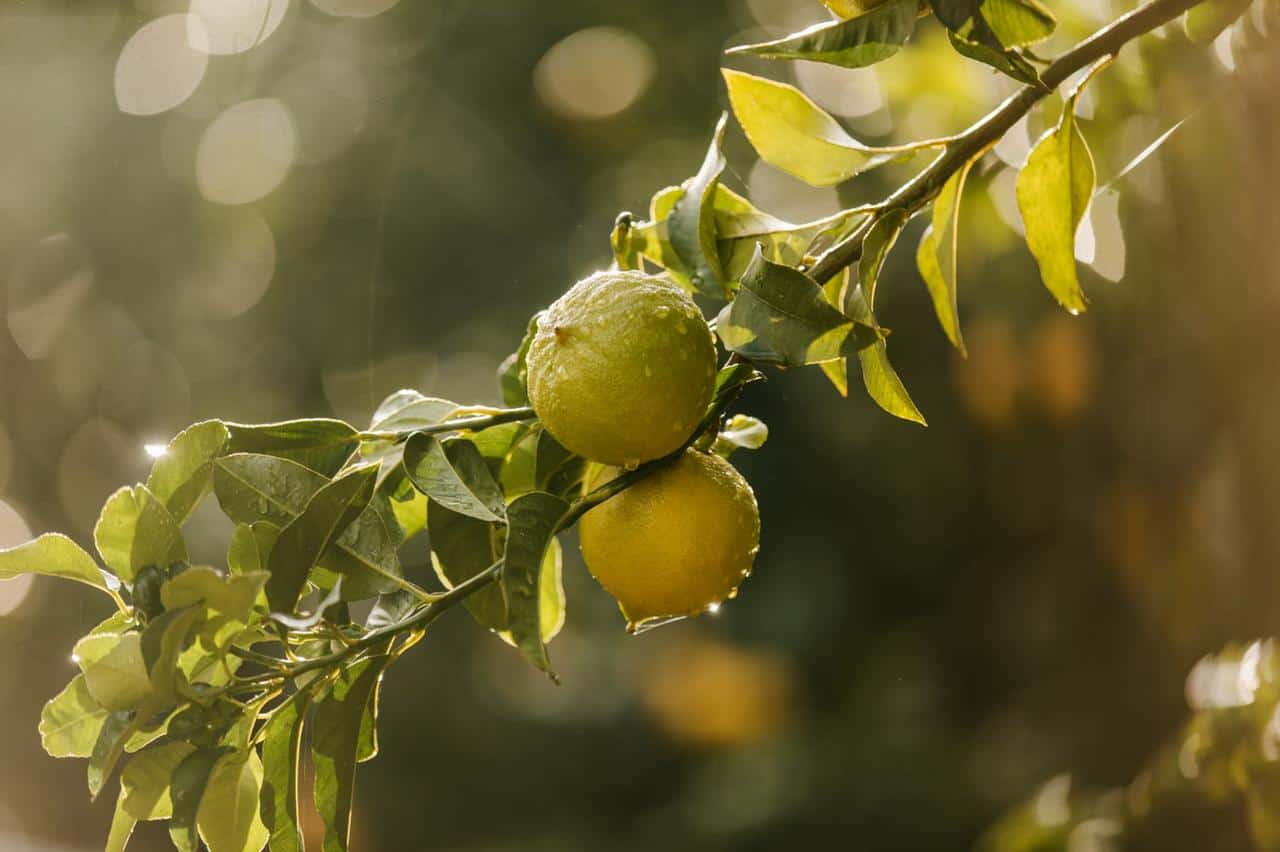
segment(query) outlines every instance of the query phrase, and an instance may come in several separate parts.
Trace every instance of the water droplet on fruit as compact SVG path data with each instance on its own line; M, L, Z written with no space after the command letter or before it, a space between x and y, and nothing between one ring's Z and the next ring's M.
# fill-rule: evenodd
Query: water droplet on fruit
M706 607L706 612L711 615L717 614L720 609L721 604L719 602L715 602L710 604Z
M654 312L656 316L660 318L664 318L669 315L670 311L670 307L668 306L662 305L655 308Z
M639 465L639 459L629 459L624 461L623 466L625 470L629 471L633 471L637 469Z

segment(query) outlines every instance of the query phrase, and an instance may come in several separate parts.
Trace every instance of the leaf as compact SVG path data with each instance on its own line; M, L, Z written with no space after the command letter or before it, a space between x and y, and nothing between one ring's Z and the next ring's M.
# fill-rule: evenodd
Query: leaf
M1189 40L1198 44L1210 44L1249 8L1252 0L1205 0L1187 10L1184 17L1184 29Z
M729 212L717 207L717 231L720 237L720 254L726 277L729 281L739 281L759 247L766 259L788 266L798 266L812 261L813 257L854 231L867 217L866 211L856 208L842 211L826 218L799 225L793 225L757 210L730 190L721 186L717 204L741 203L746 210Z
M182 524L208 492L211 482L212 462L221 455L229 437L227 427L219 421L210 420L189 427L169 442L164 453L154 464L146 484L147 488L164 504L177 523Z
M204 619L205 614L199 607L185 607L181 609L174 609L149 622L141 638L141 652L153 691L164 700L172 701L178 689L178 660L185 647L191 631L197 622Z
M198 809L197 822L199 833L210 852L259 852L267 842L269 833L263 823L259 810L259 797L263 779L263 766L255 750L226 756L215 768L209 780Z
M267 827L271 852L302 852L304 845L302 834L298 824L298 774L301 758L301 744L306 717L311 701L310 692L301 689L274 710L265 729L262 750L264 773L260 806L263 823Z
M689 182L670 214L669 239L675 253L689 273L689 279L695 291L711 298L723 300L727 295L717 249L714 204L719 179L726 163L721 147L728 114L722 114L716 125L711 143L699 171Z
M531 490L538 490L564 497L580 486L586 465L586 460L572 453L561 445L545 428L535 434L536 448L534 454L534 476Z
M458 404L447 400L425 396L416 390L399 390L385 399L374 412L370 427L370 431L405 432L437 424L449 418L451 414L459 408Z
M1075 100L1074 95L1066 100L1059 123L1044 134L1032 149L1015 185L1016 198L1025 226L1027 243L1038 264L1043 282L1060 304L1073 314L1086 310L1087 303L1078 280L1074 248L1076 232L1092 197L1095 181L1094 162L1086 142L1077 125L1074 114Z
M881 215L864 238L861 257L858 267L858 279L868 307L873 308L878 279L884 263L910 217L905 210L895 208Z
M279 532L279 527L265 521L237 524L233 530L228 546L227 562L229 571L233 574L245 574L266 570L269 553Z
M905 152L908 148L878 148L865 146L852 137L830 116L799 90L792 86L730 69L723 69L732 108L748 139L763 160L812 186L834 185L887 162Z
M376 595L391 592L401 587L402 569L397 551L400 541L397 534L399 529L388 500L377 496L339 536L335 543L322 557L320 565L323 569L343 576L342 599L350 601L367 599Z
M362 660L345 669L334 683L328 695L318 702L312 726L312 749L315 768L315 802L325 826L323 852L347 852L356 767L362 723L370 698L389 660L383 655Z
M242 622L247 621L254 604L269 575L262 571L226 576L207 566L195 566L167 581L161 588L161 599L167 611L194 605L202 605L212 612L228 616Z
M213 467L213 485L215 494L224 513L235 523L252 523L265 520L282 527L301 514L311 499L328 481L325 477L298 463L286 459L255 453L241 453L218 458Z
M121 774L122 808L135 820L144 821L170 818L172 814L172 802L170 796L170 779L178 765L194 751L194 747L184 742L170 742L142 751L131 759Z
M366 619L365 624L366 628L372 630L396 624L411 614L419 602L416 596L406 590L399 590L391 593L380 595Z
M432 562L438 577L446 587L451 588L482 572L499 558L501 551L496 545L495 529L493 525L456 512L434 501L430 501L427 517L428 535L432 550ZM464 602L467 609L481 626L498 631L505 630L507 623L506 604L501 589L495 584L470 595Z
M964 355L966 351L959 324L957 296L957 268L958 224L964 185L973 160L958 170L944 185L934 202L931 224L923 234L916 256L918 269L928 288L939 322L951 343Z
M713 452L727 459L735 449L755 450L763 446L768 437L768 427L764 422L755 417L739 414L730 418L721 429L712 447Z
M73 656L83 673L89 693L97 704L109 711L122 711L135 709L151 694L152 688L143 656L140 633L116 633L91 634L78 641L73 651Z
M415 487L434 501L454 511L485 521L501 521L505 515L503 494L474 444L466 439L454 439L442 442L429 435L419 433L409 438L405 450L404 466Z
M356 430L347 423L331 419L317 418L258 425L227 423L230 436L226 449L228 453L257 453L288 459L327 477L335 476L356 449L359 442Z
M871 65L893 56L911 38L917 15L917 0L890 0L857 17L817 24L801 32L773 41L736 47L727 51L729 55L746 54L772 59L792 59L822 62L850 68L858 68Z
M0 549L0 580L9 579L25 574L37 574L74 580L105 591L112 587L107 577L90 555L64 534L48 533L22 545L7 549Z
M326 485L315 494L302 513L282 529L270 554L268 562L271 576L266 585L267 599L273 611L287 613L293 610L309 575L324 553L346 527L357 518L372 497L377 467L366 467L352 472Z
M139 570L148 565L164 567L187 559L187 552L177 523L166 507L143 485L119 488L106 502L94 530L95 543L102 559L115 574L125 581L132 581Z
M503 563L501 584L508 604L508 629L517 648L539 669L551 675L550 663L543 638L543 612L540 589L540 577L546 551L557 530L558 523L568 511L568 503L562 499L542 492L531 492L515 499L508 508L508 531Z
M224 746L197 750L186 757L175 769L171 778L172 815L169 827L170 837L180 852L196 852L197 842L197 817L201 803L216 766L225 756L235 751L230 748Z
M880 334L875 328L853 321L830 304L817 284L798 270L770 262L758 252L743 276L737 297L718 317L717 332L728 349L756 361L792 366L817 363L845 356L878 340Z
M77 674L59 694L45 704L42 710L39 731L43 748L51 757L89 757L109 712L95 701L89 691L83 674Z
M508 407L528 406L529 402L527 388L527 354L537 330L538 319L544 313L540 311L532 316L527 325L525 333L516 351L503 360L498 369L498 378L503 404Z
M87 778L91 799L96 799L123 752L126 741L135 733L139 723L126 712L113 712L107 714L89 757L87 772Z
M118 796L107 840L104 848L105 852L124 852L128 842L131 837L137 821L127 813L124 807L124 793L123 788Z
M952 46L958 54L988 65L1017 81L1043 88L1044 84L1036 68L1018 52L1012 49L1005 49L968 40L949 30L948 36Z
M1050 10L1037 0L928 0L935 14L947 29L966 40L998 50L1034 44L1050 36L1056 27L1056 19Z
M889 361L887 354L887 342L883 338L874 344L859 351L858 356L865 388L874 402L887 412L897 417L927 426L925 419L909 395L904 385ZM855 287L848 300L850 315L868 322L873 322L871 311L859 285Z

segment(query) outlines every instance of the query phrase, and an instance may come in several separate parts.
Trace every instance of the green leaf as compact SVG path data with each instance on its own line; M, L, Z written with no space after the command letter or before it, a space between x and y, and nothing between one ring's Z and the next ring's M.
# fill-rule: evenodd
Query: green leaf
M308 577L325 552L347 526L358 517L373 495L377 467L367 467L352 472L326 485L315 494L302 513L282 529L268 559L271 576L266 585L267 599L273 611L287 613L294 609Z
M124 711L136 708L151 694L152 688L143 656L140 633L116 633L91 634L78 641L72 654L83 673L89 693L97 704L109 711Z
M90 756L109 712L96 702L90 693L83 674L77 674L59 694L45 704L42 710L39 730L43 749L54 758L68 757L86 758Z
M922 414L914 403L887 357L887 343L883 338L874 344L859 351L858 356L865 387L870 397L885 411L897 417L924 425L928 425ZM859 285L848 295L849 314L866 322L874 322L871 311Z
M199 607L190 606L179 609L173 609L148 623L141 637L141 652L153 690L157 696L166 701L173 701L179 686L178 660L186 646L192 628L206 616Z
M197 822L199 833L210 852L259 852L267 842L269 834L259 813L259 797L263 779L263 766L255 750L239 753L227 756L216 766L209 780L198 809Z
M893 56L911 38L917 15L917 0L890 0L857 17L817 24L803 31L778 40L732 48L727 54L748 54L767 58L817 61L852 68L869 66Z
M118 796L107 840L104 848L105 852L124 852L138 821L128 814L124 807L124 792L123 788Z
M325 826L323 852L347 852L357 759L366 708L388 661L386 656L377 656L360 661L345 669L334 683L328 695L318 702L312 726L312 748L315 767L315 802Z
M527 354L537 330L538 318L544 313L540 311L532 316L527 325L525 333L517 350L502 361L497 372L503 404L509 407L520 407L529 405L527 386Z
M549 432L544 429L535 434L536 446L534 453L534 477L531 490L538 490L564 497L572 492L580 486L586 465L586 460L572 453L562 446Z
M432 562L438 577L446 587L451 588L480 573L497 561L501 553L498 530L494 525L453 511L434 501L430 501L427 517L428 535L432 550ZM487 628L498 631L505 630L507 623L507 607L500 587L493 585L473 593L463 603L478 623Z
M1051 11L1038 0L930 0L930 4L939 20L947 29L968 41L999 50L1030 45L1043 40L1053 33L1057 22Z
M301 744L305 722L311 699L309 691L300 690L274 710L266 726L262 750L264 773L260 808L263 822L268 830L271 852L302 852L304 845L298 822L298 774L301 757Z
M1067 98L1059 123L1044 134L1033 148L1015 186L1017 203L1025 225L1027 243L1038 264L1043 282L1060 304L1073 314L1086 310L1087 303L1079 283L1074 250L1076 232L1092 197L1095 181L1095 170L1092 156L1075 120L1075 96Z
M429 435L418 433L411 437L406 444L404 462L406 470L415 487L434 501L454 511L485 521L501 521L505 515L503 494L475 445L466 439L439 440Z
M194 751L194 747L184 742L168 742L143 751L133 757L125 767L121 775L122 795L121 805L132 818L138 821L166 819L172 815L172 804L170 796L170 779L178 765Z
M403 590L399 590L391 593L380 595L366 619L365 627L371 630L377 629L398 623L411 614L419 602L417 597L410 592Z
M950 341L962 354L966 353L959 323L957 293L957 269L958 225L964 185L973 161L969 161L945 183L934 202L931 224L923 234L916 258L919 271L927 286L940 324Z
M868 306L873 309L878 280L884 263L910 217L905 210L895 208L881 215L864 238L861 257L858 267L858 279Z
M842 357L870 345L880 338L879 330L848 318L829 303L818 285L802 272L767 260L759 251L744 274L737 297L719 315L717 332L728 349L756 361L791 366L819 363Z
M1195 43L1202 44L1210 44L1249 8L1252 0L1206 0L1186 11L1184 19L1184 28L1188 39Z
M728 459L735 449L755 450L763 446L768 437L768 426L757 418L746 415L738 414L730 418L721 429L712 447L712 452Z
M186 757L175 769L171 778L172 815L169 827L170 837L180 852L196 852L197 842L197 816L208 785L218 763L227 755L235 751L227 747L215 747L197 750Z
M417 391L408 389L398 391L385 399L376 410L371 421L370 431L405 432L437 424L449 418L451 414L459 408L458 404L447 400L425 396Z
M167 581L161 588L161 599L167 611L194 605L202 605L212 612L228 616L242 622L246 622L261 590L270 575L262 571L224 576L215 570L206 566L195 566Z
M58 533L47 533L34 540L13 548L0 549L0 580L13 578L25 574L37 574L74 580L105 591L119 585L114 577L108 577L98 566L91 556L69 538Z
M728 114L722 114L714 131L712 141L699 171L689 182L670 214L669 239L675 254L689 272L689 279L695 291L714 299L724 300L727 295L717 249L714 204L720 177L726 163L721 147Z
M356 449L359 442L356 430L348 424L339 420L317 418L258 425L227 423L230 436L226 449L227 453L259 453L287 459L298 463L326 477L335 476Z
M187 552L177 523L166 507L143 485L119 488L106 502L94 530L94 536L99 554L113 572L125 581L132 581L139 570L148 565L166 567L173 563L187 560Z
M92 799L96 799L124 751L125 744L137 730L140 723L127 712L113 712L107 714L89 757L87 772L88 787Z
M397 550L401 542L398 535L399 529L387 497L375 497L356 519L338 537L335 543L322 557L320 565L324 570L343 576L342 600L362 600L400 588L403 574Z
M949 30L948 35L952 46L958 54L990 66L1019 82L1040 87L1044 86L1036 67L1015 50L1001 48L969 40Z
M213 461L221 455L229 437L227 427L219 421L210 420L189 427L169 442L164 453L154 464L146 484L147 488L164 504L179 525L185 520L208 492L211 482Z
M908 149L868 147L851 137L833 118L795 87L738 71L723 69L732 108L748 139L763 160L812 186L827 186L837 184L891 160Z
M561 520L568 511L568 503L562 499L542 492L531 492L515 499L508 508L508 531L503 563L501 584L508 604L508 627L515 645L539 669L551 675L550 663L543 638L543 613L540 580L545 554Z
M270 550L279 534L280 528L265 520L252 523L239 523L233 530L228 547L227 563L229 571L233 574L247 574L267 570Z
M263 454L241 453L219 458L213 466L213 485L215 494L224 513L236 523L252 523L263 520L282 527L301 514L311 499L328 481L325 477L296 462Z
M726 278L731 281L739 281L759 247L766 259L787 266L796 266L811 262L812 258L831 245L853 232L866 219L867 211L856 208L843 211L813 222L794 225L758 210L746 200L722 186L717 196L717 227L720 254Z

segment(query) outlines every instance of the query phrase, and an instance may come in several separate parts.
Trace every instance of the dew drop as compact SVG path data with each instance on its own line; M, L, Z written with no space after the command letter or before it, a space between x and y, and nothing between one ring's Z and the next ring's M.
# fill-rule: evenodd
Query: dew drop
M670 311L670 307L665 305L656 307L654 312L656 316L660 318L664 318L669 315Z
M714 615L718 613L720 609L721 605L719 602L713 602L706 607L706 612L709 614Z
M637 469L639 465L639 459L626 459L623 464L624 469L628 471L633 471Z

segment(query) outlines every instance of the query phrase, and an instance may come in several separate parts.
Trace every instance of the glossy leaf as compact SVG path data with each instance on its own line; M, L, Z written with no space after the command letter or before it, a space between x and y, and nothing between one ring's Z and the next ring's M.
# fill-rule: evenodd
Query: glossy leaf
M178 524L165 505L143 485L118 489L106 502L94 530L94 537L100 556L112 571L123 580L131 581L142 568L149 565L164 567L187 558L187 553Z
M172 804L172 814L169 826L169 834L179 852L196 852L198 842L197 831L197 818L206 789L218 763L235 750L225 747L216 747L198 750L188 755L175 769L171 777L170 792Z
M377 432L405 432L437 424L447 419L459 407L456 403L443 399L428 397L414 390L400 390L386 398L376 410L371 421L370 430Z
M169 611L148 623L141 637L141 653L153 691L163 699L172 701L178 686L176 670L178 659L184 649L193 625L204 618L204 612L195 606Z
M170 780L177 766L194 751L194 746L184 742L168 742L143 751L131 759L122 772L121 779L123 808L134 820L143 821L169 818L172 814L172 803L170 795Z
M923 234L916 258L919 271L928 288L938 320L949 340L964 355L966 351L959 323L957 292L958 228L963 190L968 173L973 164L971 160L955 173L945 184L934 202L931 224Z
M953 32L948 32L951 45L959 54L990 66L1019 82L1040 87L1044 85L1035 66L1014 49L1007 49L966 39Z
M858 266L858 281L861 286L868 307L873 309L879 276L884 263L909 219L908 213L896 207L880 216L865 237Z
M335 543L322 557L320 565L326 570L343 576L342 596L344 600L364 600L376 595L393 591L401 586L399 581L403 574L397 550L400 543L398 525L386 498L375 497L353 522L339 535Z
M226 756L215 768L208 782L197 812L197 822L199 833L209 852L259 852L267 842L269 834L260 816L259 798L263 780L263 766L255 750Z
M793 366L818 363L845 356L875 342L879 337L878 330L848 318L829 303L818 285L800 271L768 261L758 254L743 276L738 296L719 316L717 330L726 347L755 361Z
M161 599L166 609L171 610L194 605L201 605L213 612L229 616L240 621L246 621L261 589L270 575L261 571L225 576L206 566L195 566L167 581L161 588Z
M240 523L234 528L228 546L227 562L229 571L235 575L247 574L267 570L269 554L281 529L268 521L258 521L253 523Z
M464 438L440 441L429 435L419 433L409 438L405 450L405 468L414 486L434 501L454 511L485 521L500 521L505 515L503 494L475 445Z
M777 40L732 48L727 54L747 54L773 59L790 59L823 62L850 68L858 68L871 65L893 56L911 38L917 15L917 0L891 0L855 17L818 24L798 33Z
M328 481L325 477L298 463L286 459L255 453L239 453L218 459L213 468L213 485L215 494L224 513L236 523L248 524L265 520L282 527L291 521L304 510L311 499Z
M398 623L411 614L419 602L417 597L408 591L400 590L391 593L380 595L365 621L365 626L371 630L389 626Z
M325 552L335 541L344 529L358 517L370 500L375 484L376 466L354 471L326 485L315 494L302 513L282 529L270 554L268 562L271 576L266 585L267 600L275 612L289 613L293 610L309 575Z
M515 499L508 508L508 532L503 560L502 585L508 605L508 627L515 645L540 670L551 673L550 663L543 637L543 611L540 581L545 555L559 523L568 510L568 503L553 495L542 492L531 492Z
M1038 0L930 0L930 5L944 26L964 39L996 49L1026 46L1039 42L1051 35L1056 27L1056 19L1050 10Z
M501 555L498 531L492 524L458 513L432 501L427 514L428 535L432 550L432 562L438 577L445 586L451 588L469 579L492 565ZM505 630L507 623L507 608L501 589L495 584L466 597L464 605L480 625L493 630Z
M889 360L887 354L887 342L883 338L874 344L859 351L858 358L865 388L873 401L885 411L897 417L924 425L928 425ZM859 285L849 295L847 302L851 316L873 322L871 311Z
M904 150L868 147L854 139L827 113L795 87L738 71L723 69L733 111L749 140L762 159L779 169L814 186L834 185L891 160Z
M359 661L343 671L333 685L328 695L318 702L312 725L312 749L315 766L315 803L325 825L324 852L347 852L357 759L362 722L366 708L388 661L387 657L379 656Z
M77 674L60 693L44 705L39 725L42 747L52 757L89 757L103 727L108 711L96 702L90 693L83 674Z
M298 773L301 756L301 744L305 722L311 699L309 691L299 690L275 710L265 728L262 750L264 773L260 806L263 823L267 827L271 852L302 852L304 845L298 822Z
M727 121L727 114L721 116L716 126L711 143L700 169L688 183L670 214L669 237L672 248L689 274L689 279L695 291L714 299L724 299L727 295L717 249L714 204L720 177L726 163L721 144Z
M211 488L212 462L223 453L229 436L226 426L219 421L210 420L189 427L169 442L164 453L153 465L146 486L166 507L175 520L181 525Z
M7 549L0 549L0 580L9 579L25 574L38 574L77 581L105 591L110 588L109 579L87 552L65 535L54 533L48 533L22 545Z
M348 424L338 420L318 418L257 425L226 423L230 436L226 449L227 453L258 453L291 460L327 477L335 476L358 446L357 431Z
M126 742L136 732L138 725L127 712L110 712L106 716L89 758L87 770L87 781L91 798L96 799L123 753Z
M1046 132L1034 146L1016 182L1016 199L1025 225L1027 243L1038 264L1043 282L1059 303L1074 314L1086 309L1087 303L1078 279L1074 247L1076 232L1092 197L1095 183L1095 169L1092 155L1075 119L1075 99L1068 97L1058 124Z

